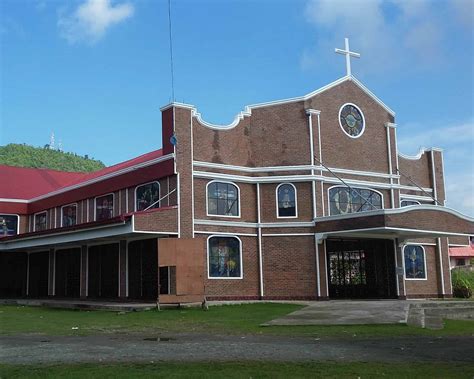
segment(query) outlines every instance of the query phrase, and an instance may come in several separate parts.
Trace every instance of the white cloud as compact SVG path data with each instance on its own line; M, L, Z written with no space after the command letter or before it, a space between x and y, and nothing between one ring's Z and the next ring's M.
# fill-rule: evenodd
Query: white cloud
M414 124L401 125L398 129L399 138L398 139L399 151L412 155L416 154L420 147L417 143L422 142L427 147L440 147L444 149L443 158L444 159L447 206L458 210L473 217L474 210L474 119L466 122L455 125L451 125L444 127L437 127L433 126L428 130L418 133L412 133L411 130L421 128L421 126Z
M95 43L104 37L109 28L124 21L132 16L134 12L134 7L129 3L125 3L113 5L110 0L86 0L73 11L68 13L63 10L59 12L58 25L61 37L65 38L68 42L73 44L79 42Z
M441 60L440 46L443 34L443 25L430 10L430 3L426 0L409 1L405 0L393 0L389 1L375 0L310 0L307 4L305 10L306 20L329 34L332 46L340 48L344 37L349 37L351 41L351 47L362 54L365 62L363 69L373 73L382 73L399 68L406 63L407 56L415 56L419 58L419 67L426 69L425 61L429 60L432 65ZM301 62L301 66L306 69L311 66L311 60L316 67L316 53L311 54L311 50L304 51ZM326 42L318 41L318 50L327 49ZM387 11L387 7L392 7L391 11Z

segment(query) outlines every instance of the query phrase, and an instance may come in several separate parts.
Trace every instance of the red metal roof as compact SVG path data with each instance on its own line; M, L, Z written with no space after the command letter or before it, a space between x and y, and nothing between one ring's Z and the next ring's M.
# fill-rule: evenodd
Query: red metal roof
M59 189L64 188L104 176L145 162L150 161L162 156L162 150L160 149L142 155L137 157L97 171L89 173L68 172L45 169L25 168L0 165L0 198L13 199L23 199L28 200L48 193Z
M452 257L474 257L474 250L473 248L469 246L464 246L466 247L450 247L449 250L449 256Z
M65 172L45 169L25 168L0 165L0 198L13 199L30 199L55 190L61 187L66 186L84 177L85 173L79 173Z

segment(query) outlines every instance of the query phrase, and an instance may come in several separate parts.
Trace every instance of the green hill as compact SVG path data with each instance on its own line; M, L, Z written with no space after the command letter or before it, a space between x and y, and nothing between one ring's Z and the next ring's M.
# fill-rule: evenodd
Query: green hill
M73 153L59 151L50 149L47 147L43 148L35 147L24 144L9 144L5 146L0 146L0 164L20 167L39 168L44 168L72 172L89 172L98 170L106 166L100 160L90 159L87 155L83 157Z

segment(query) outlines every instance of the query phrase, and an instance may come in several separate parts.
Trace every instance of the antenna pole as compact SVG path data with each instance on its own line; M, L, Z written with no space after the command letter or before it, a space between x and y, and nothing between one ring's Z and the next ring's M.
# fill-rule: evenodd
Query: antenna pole
M172 35L172 30L171 9L171 0L168 0L168 10L169 30L169 37L170 57L170 62L171 78L171 82L172 102L176 101L175 100L174 87L174 69L173 56Z

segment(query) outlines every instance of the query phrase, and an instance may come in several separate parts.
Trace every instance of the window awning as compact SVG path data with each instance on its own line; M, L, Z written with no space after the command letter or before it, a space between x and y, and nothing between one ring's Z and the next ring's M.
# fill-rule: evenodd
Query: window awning
M457 236L466 236L474 234L474 219L449 208L432 205L416 205L399 208L379 210L332 216L323 217L315 219L315 230L318 241L331 237L379 238L388 239L394 239L431 238Z

